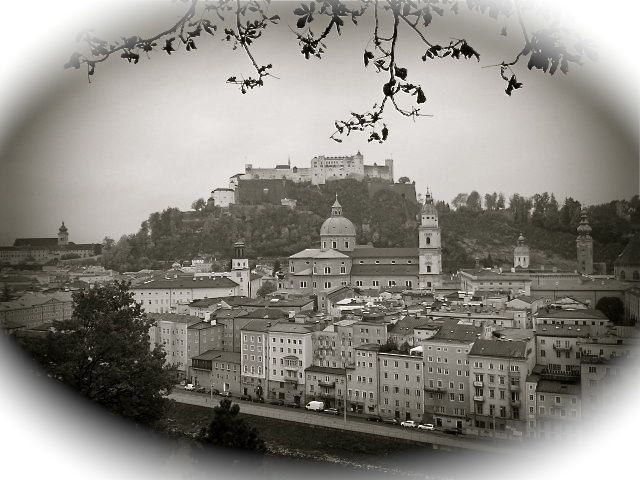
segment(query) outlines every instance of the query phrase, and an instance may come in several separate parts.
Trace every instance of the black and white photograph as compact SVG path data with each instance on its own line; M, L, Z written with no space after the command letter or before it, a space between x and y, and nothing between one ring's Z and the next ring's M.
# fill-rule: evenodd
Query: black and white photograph
M7 478L264 479L334 478L448 480L634 477L640 394L640 161L636 7L629 1L475 0L99 0L84 2L3 2L4 50L0 58L0 349L2 450Z

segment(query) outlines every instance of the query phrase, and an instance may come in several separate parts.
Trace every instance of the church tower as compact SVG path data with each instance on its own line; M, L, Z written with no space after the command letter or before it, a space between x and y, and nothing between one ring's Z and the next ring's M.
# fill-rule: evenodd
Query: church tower
M581 213L581 219L577 228L578 236L576 240L578 269L578 272L585 275L589 275L593 274L593 240L590 234L592 230L588 222L586 209L583 209Z
M342 215L342 207L338 200L337 193L336 198L331 211L331 216L325 220L320 229L320 243L322 252L332 249L342 252L349 252L354 250L356 241L356 229L352 222Z
M251 285L249 263L248 259L245 256L245 245L244 241L237 241L234 245L234 257L232 260L232 275L231 279L237 283L239 283L239 295L254 298L253 292L251 290Z
M68 232L67 228L62 220L62 224L59 228L58 235L58 244L59 246L63 246L68 245Z
M442 272L441 237L440 228L438 222L438 215L430 192L427 190L425 197L425 202L422 208L421 217L421 223L419 227L419 285L421 289L433 289L441 285L441 281L440 276Z
M518 267L525 268L525 269L529 267L529 263L530 257L529 247L525 243L525 239L521 232L518 241L518 245L514 249L514 268Z

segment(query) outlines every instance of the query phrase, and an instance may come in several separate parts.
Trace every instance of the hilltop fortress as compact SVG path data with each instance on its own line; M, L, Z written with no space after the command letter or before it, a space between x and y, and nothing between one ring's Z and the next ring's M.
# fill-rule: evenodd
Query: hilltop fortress
M393 183L393 159L386 159L384 165L365 165L363 155L358 151L355 155L347 156L328 157L324 155L313 157L308 168L291 167L290 161L285 165L278 165L274 168L255 168L250 164L245 164L245 173L236 175L237 179L286 179L298 183L310 182L314 185L324 184L328 181L349 178L360 180L367 178L377 178Z
M245 173L237 173L230 178L228 187L214 188L208 201L216 206L227 208L231 205L279 204L293 206L287 196L286 182L301 183L308 183L312 185L322 185L334 180L353 179L368 183L371 196L380 189L392 189L415 203L415 186L410 184L394 184L394 168L392 159L386 159L383 165L365 165L363 155L358 151L355 155L330 157L322 155L311 158L309 167L291 166L291 162L277 165L273 168L265 168L255 167L251 164L245 164Z

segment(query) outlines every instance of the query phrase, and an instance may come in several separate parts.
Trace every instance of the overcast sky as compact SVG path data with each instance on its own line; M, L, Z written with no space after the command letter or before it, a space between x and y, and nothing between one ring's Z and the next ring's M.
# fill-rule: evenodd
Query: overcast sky
M350 155L360 150L369 164L393 157L396 177L409 176L420 192L429 187L437 199L449 201L459 192L518 192L525 195L546 191L553 192L560 202L568 195L590 204L631 197L639 191L636 97L632 96L625 67L616 62L601 45L599 62L571 68L570 75L551 77L519 68L525 87L509 98L495 68L479 68L511 57L521 39L514 23L507 21L508 38L498 35L505 22L466 14L434 26L433 36L466 37L482 54L480 64L473 60L421 62L422 51L408 31L401 32L399 62L408 68L410 79L423 85L428 100L423 111L435 116L412 121L390 112L384 117L392 133L385 144L368 144L365 136L354 136L338 144L329 139L335 119L347 119L350 111L363 111L382 98L383 77L363 67L362 53L371 36L371 23L363 20L356 29L349 25L340 39L328 41L328 52L322 60L305 61L289 28L291 4L271 8L285 20L271 29L255 46L254 53L260 64L272 63L275 78L267 78L265 86L244 95L224 81L230 76L250 73L248 58L219 39L202 38L195 53L180 51L170 57L159 51L133 67L117 58L99 65L93 83L89 84L84 71L63 71L61 67L73 50L76 31L90 26L114 36L153 32L174 22L182 3L163 6L153 3L128 8L117 20L105 21L110 16L98 13L74 20L76 26L33 56L32 72L23 72L24 88L3 84L15 101L10 124L3 132L2 171L0 187L2 198L0 244L10 244L15 237L54 236L62 219L68 225L71 242L91 242L135 232L150 213L174 206L185 210L199 197L207 198L211 189L228 186L228 177L244 170L245 163L266 167L288 162L305 168L315 155Z

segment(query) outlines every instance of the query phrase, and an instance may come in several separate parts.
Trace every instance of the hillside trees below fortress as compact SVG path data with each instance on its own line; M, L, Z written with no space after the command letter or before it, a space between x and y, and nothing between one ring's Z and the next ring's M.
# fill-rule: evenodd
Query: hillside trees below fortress
M371 244L377 247L417 247L417 220L420 206L391 190L380 190L371 196L365 183L349 179L319 185L287 183L287 197L297 200L297 207L293 209L277 205L236 205L227 210L209 206L198 211L182 212L175 207L151 214L137 233L124 236L114 245L104 247L103 266L120 271L135 271L145 268L168 268L173 261L190 259L200 254L212 255L220 261L219 269L226 268L224 260L231 256L233 243L242 237L246 241L248 258L284 258L303 249L318 247L320 226L329 215L337 194L345 215L356 225L358 244ZM513 260L513 249L519 234L523 233L532 251L532 263L574 270L576 256L575 237L582 204L570 197L558 203L552 194L544 193L529 197L513 194L505 208L492 201L490 206L468 208L462 203L455 210L442 201L437 204L443 239L443 268L446 273L473 267L477 257L483 265L490 261L493 265L510 266ZM635 197L628 201L613 202L589 207L588 214L594 240L594 262L606 262L608 270L612 270L613 262L637 227L640 214L640 200Z

